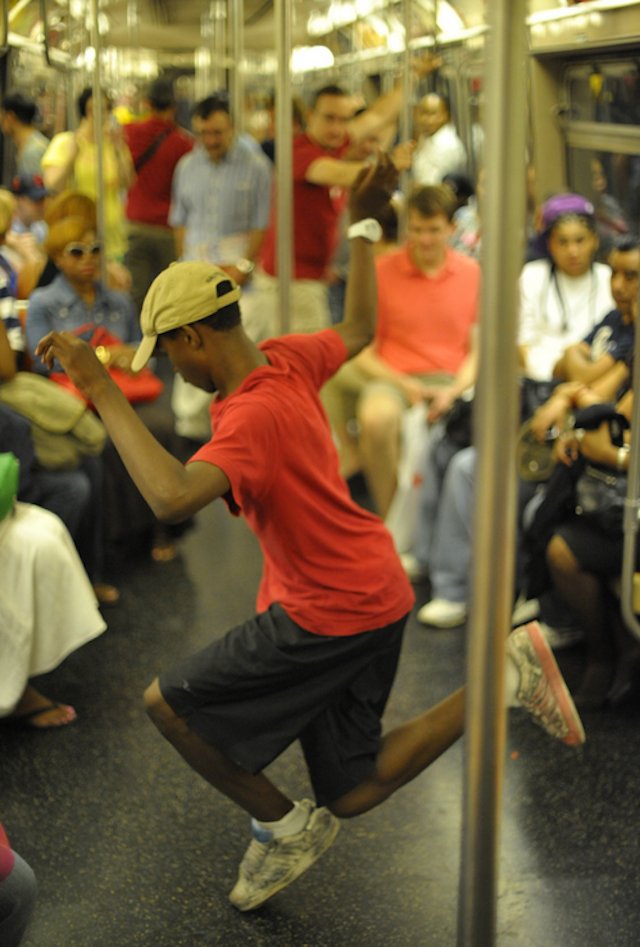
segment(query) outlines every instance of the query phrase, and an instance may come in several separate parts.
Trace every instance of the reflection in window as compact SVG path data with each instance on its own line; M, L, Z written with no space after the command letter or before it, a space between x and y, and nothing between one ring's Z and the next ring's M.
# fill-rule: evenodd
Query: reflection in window
M569 148L569 183L572 190L589 198L595 204L600 241L600 258L606 258L616 236L629 230L640 231L640 156L609 153L577 148Z
M619 62L604 64L582 65L573 67L568 71L567 79L570 107L570 120L575 121L592 121L611 124L640 125L640 75L637 63Z

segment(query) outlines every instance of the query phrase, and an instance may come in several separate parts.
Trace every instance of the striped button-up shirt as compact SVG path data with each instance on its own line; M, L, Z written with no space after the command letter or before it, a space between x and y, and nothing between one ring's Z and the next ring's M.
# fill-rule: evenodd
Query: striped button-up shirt
M171 207L168 219L170 226L186 228L182 260L200 260L223 264L232 264L245 253L249 232L266 228L269 216L272 166L267 158L252 151L240 141L236 141L219 163L213 162L204 148L200 145L179 161L173 178Z

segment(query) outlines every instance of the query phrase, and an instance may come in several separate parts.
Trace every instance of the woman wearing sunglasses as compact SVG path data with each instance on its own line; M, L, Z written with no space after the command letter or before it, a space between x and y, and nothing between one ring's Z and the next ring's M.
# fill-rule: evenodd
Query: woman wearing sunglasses
M136 345L141 337L135 307L127 295L104 287L98 279L99 265L102 248L93 230L88 228L84 217L68 217L51 226L44 247L60 272L50 285L34 291L30 298L26 324L27 344L32 357L42 333L54 330L72 332L89 323L104 327L121 340L124 347L110 352L113 363L126 370L129 366ZM48 375L48 369L38 359L34 359L34 371Z

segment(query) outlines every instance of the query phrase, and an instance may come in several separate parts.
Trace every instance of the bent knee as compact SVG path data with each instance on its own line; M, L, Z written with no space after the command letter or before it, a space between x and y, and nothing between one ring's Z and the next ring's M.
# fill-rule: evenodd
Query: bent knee
M403 408L399 400L391 395L377 394L363 400L357 407L357 416L361 433L376 438L399 437Z
M567 574L574 574L580 571L579 564L570 548L562 536L555 534L552 538L547 547L546 554L547 561L550 566L560 572Z
M149 716L157 727L161 730L165 730L178 718L164 698L159 687L159 680L156 678L148 688L144 692L144 701L145 707Z

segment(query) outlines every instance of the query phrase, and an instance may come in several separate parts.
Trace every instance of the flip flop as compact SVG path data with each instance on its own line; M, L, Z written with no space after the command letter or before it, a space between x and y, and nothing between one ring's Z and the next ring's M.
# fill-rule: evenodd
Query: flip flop
M178 549L172 542L154 544L151 552L151 556L154 561L160 563L164 563L172 561L178 556Z
M100 607L113 607L119 602L120 596L120 592L116 587L103 583L94 583L93 589Z
M28 713L17 715L12 715L6 718L6 722L10 723L16 726L40 730L53 729L68 725L77 719L77 715L75 709L69 705L63 705L58 702L50 701L46 706L40 707ZM66 710L68 714L68 718L57 723L53 723L40 726L34 722L39 717L53 709L57 709L62 708Z

